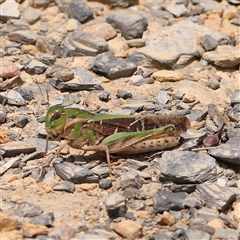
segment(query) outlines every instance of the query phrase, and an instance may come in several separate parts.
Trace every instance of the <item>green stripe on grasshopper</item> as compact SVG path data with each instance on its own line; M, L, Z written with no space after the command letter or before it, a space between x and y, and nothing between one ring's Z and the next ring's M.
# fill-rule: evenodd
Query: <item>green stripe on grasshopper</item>
M172 147L177 145L179 141L179 138L175 136L175 130L174 125L170 124L163 127L150 130L143 131L137 132L126 132L116 133L103 139L101 145L108 147L110 153L122 153L133 154L153 151L162 149L166 147L167 148ZM173 137L174 143L168 146L161 143L159 139L163 139L170 136ZM146 144L151 144L149 145L146 148Z

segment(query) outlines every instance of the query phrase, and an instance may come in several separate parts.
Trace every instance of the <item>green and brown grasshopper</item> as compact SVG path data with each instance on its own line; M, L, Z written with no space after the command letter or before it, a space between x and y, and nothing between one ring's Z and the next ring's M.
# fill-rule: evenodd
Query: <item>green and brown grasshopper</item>
M149 115L145 116L137 115L122 115L100 114L94 114L87 111L73 108L65 108L61 106L51 106L46 114L45 127L49 137L55 140L60 140L62 136L70 147L87 151L104 151L106 154L108 164L111 172L110 157L110 153L129 154L135 154L171 148L179 144L180 134L186 131L190 128L190 121L184 116L160 115Z

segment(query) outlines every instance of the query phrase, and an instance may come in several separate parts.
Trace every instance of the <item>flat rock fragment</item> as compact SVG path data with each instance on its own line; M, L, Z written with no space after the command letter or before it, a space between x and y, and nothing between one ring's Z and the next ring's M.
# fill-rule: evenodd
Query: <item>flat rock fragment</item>
M192 229L188 229L184 231L184 234L187 240L196 239L209 240L211 239L211 235L208 233L200 230Z
M15 141L13 142L9 142L1 145L1 147L5 152L3 156L6 157L13 157L18 155L22 153L27 154L34 152L36 149L37 148L30 143L28 143L20 141Z
M72 183L68 181L64 181L54 187L53 190L56 191L63 191L67 192L72 193L75 191L75 184Z
M27 202L21 202L17 208L14 212L15 215L22 217L35 217L39 215L43 212L43 210L40 206Z
M92 68L92 70L98 74L102 75L112 80L122 77L128 77L130 76L136 71L137 67L135 64L129 62L124 59L120 58L114 56L112 51L109 51L108 53L102 54L96 58Z
M72 182L73 183L97 183L99 182L99 178L92 170L78 166L75 165L67 162L59 163L54 162L54 167L57 175L63 179L63 180Z
M5 0L7 1L2 1L0 2L1 4L0 18L1 17L4 19L19 18L20 14L19 7L19 3L18 3L15 1L9 0Z
M54 224L54 214L51 212L47 213L44 213L31 219L31 223L37 225L42 225L48 227L52 227Z
M18 66L11 61L4 59L5 58L0 58L0 77L3 78L11 78L16 76L20 76L20 71Z
M136 239L141 237L142 236L142 232L143 226L134 221L130 220L124 220L118 223L114 226L114 231L116 232L125 238L130 239Z
M158 212L162 212L172 210L180 210L185 208L183 207L185 207L183 203L184 199L188 196L188 194L183 192L179 192L175 193L163 190L160 191L156 193L155 193L152 199L153 201L153 208Z
M95 80L97 76L93 73L84 68L76 68L72 69L73 72L75 77L71 80L66 82L63 82L55 78L51 78L49 81L51 85L58 89L62 91L67 91L72 90L76 91L85 90L102 90L102 88L100 84L95 81L97 80Z
M209 207L212 208L214 207L223 212L225 212L229 207L235 200L236 199L236 195L226 187L222 187L215 183L208 182L204 182L206 183L199 184L196 189L197 193L201 195L201 197L205 200L205 204Z
M67 9L68 17L71 18L77 19L79 22L83 23L88 21L92 19L93 19L93 11L85 2L81 1L77 1L71 0L70 2L64 3L67 5ZM59 0L58 2L60 2Z
M17 230L18 222L18 220L19 219L10 217L2 216L0 218L0 229L1 233L4 231L10 231Z
M38 36L36 33L29 30L17 30L19 31L10 32L8 36L11 41L17 42L23 44L35 44L36 41Z
M240 139L239 137L235 137L228 140L225 144L221 144L220 146L214 147L208 150L209 155L213 156L215 158L225 162L229 162L238 165L240 165L240 154L239 147Z
M16 158L12 158L5 163L0 166L0 176L4 173L9 169L12 167L16 167L18 166L20 162L20 158L18 157L14 157Z
M205 52L202 57L204 57L202 58L210 63L212 63L217 66L224 68L231 68L236 66L239 65L240 61L240 53L238 47L234 47L229 45L225 45L221 46L218 46L216 50L215 51Z
M48 228L45 226L32 224L32 223L27 222L22 225L23 235L26 237L31 237L31 238L39 235L43 235L48 233Z
M115 218L120 217L125 215L127 209L126 204L126 197L121 194L117 192L109 195L105 198L104 203L106 207L108 214L110 218Z
M214 158L206 154L199 154L194 152L174 150L172 151L165 151L162 156L163 157L159 160L159 164L160 170L159 177L160 181L172 181L176 183L199 183L210 180L215 180L217 177L217 167L216 162Z
M109 23L95 19L93 20L91 20L81 26L81 30L82 30L87 33L92 34L92 35L100 37L106 40L106 41L111 39L114 38L117 34L116 30L112 27Z
M146 29L148 25L146 18L140 14L132 11L126 10L117 10L119 11L113 13L108 16L106 21L112 25L115 29L119 29L121 32L124 38L128 40L130 39L137 38L141 38L143 33Z

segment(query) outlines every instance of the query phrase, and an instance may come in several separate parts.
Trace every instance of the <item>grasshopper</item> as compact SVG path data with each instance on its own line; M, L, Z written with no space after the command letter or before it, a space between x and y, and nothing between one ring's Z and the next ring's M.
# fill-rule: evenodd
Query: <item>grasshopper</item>
M73 148L80 149L87 151L105 151L108 165L111 173L110 154L118 153L121 154L135 154L170 148L179 145L180 134L186 131L190 126L189 120L184 116L158 115L149 115L145 116L137 115L132 115L128 116L124 115L98 114L94 114L87 111L73 108L65 108L61 106L51 106L46 114L45 127L49 137L60 142L62 136L66 140L68 145Z

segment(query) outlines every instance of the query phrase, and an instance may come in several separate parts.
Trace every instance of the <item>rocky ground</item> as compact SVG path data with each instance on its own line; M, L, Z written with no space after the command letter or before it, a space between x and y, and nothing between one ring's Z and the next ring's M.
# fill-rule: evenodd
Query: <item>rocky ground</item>
M0 23L1 44L0 49L0 122L1 184L0 207L1 211L0 226L0 239L36 239L40 240L55 239L115 239L182 240L215 239L236 240L240 238L240 153L239 149L240 135L240 84L239 73L240 53L239 48L240 2L236 0L221 1L179 0L174 1L134 0L83 1L43 0L1 0ZM128 156L122 155L112 158L113 174L110 174L104 154L77 150L65 146L48 168L35 168L51 157L61 143L53 141L49 143L48 155L44 156L46 141L45 118L48 104L80 108L96 113L184 115L191 121L191 129L181 135L181 143L177 148L159 152Z

